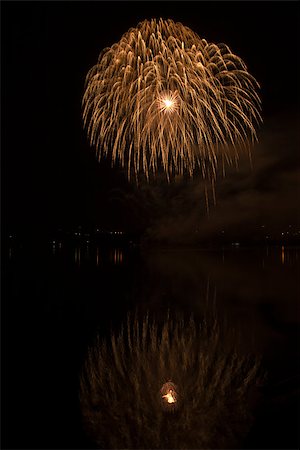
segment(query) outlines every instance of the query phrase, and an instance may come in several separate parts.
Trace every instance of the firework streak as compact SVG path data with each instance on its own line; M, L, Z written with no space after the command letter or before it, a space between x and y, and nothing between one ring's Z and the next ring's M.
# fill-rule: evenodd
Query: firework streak
M148 180L151 173L155 176L161 165L169 181L171 176L187 174L191 176L198 170L204 178L214 182L219 162L224 166L237 160L240 149L248 149L257 140L256 127L261 121L261 103L257 92L259 85L253 76L249 74L243 60L232 53L227 45L208 43L187 27L169 20L144 20L123 35L120 41L101 52L97 64L87 73L83 105L83 118L90 144L96 148L98 158L110 157L113 165L118 163L127 170L128 178L144 173Z

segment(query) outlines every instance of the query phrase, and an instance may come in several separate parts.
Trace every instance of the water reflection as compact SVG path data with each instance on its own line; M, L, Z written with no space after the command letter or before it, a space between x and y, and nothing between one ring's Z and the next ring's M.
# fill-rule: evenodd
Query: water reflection
M82 399L83 414L87 431L97 444L105 448L117 448L123 445L129 448L231 448L235 446L242 448L243 434L248 432L251 421L251 408L247 409L247 394L243 405L247 411L242 411L234 396L227 398L229 390L235 392L230 386L222 387L223 380L245 379L230 373L232 352L227 330L234 328L239 332L239 350L236 362L250 354L262 354L269 377L268 393L278 383L298 373L297 362L299 356L296 337L299 330L299 313L297 287L297 280L299 265L299 248L284 247L284 265L282 261L282 247L271 247L259 248L224 248L218 251L195 251L175 250L142 252L137 266L129 266L133 278L125 289L125 265L120 272L112 271L115 289L115 294L109 289L109 298L116 301L111 307L113 316L116 310L128 309L124 304L125 292L134 292L134 301L141 311L140 328L131 323L132 336L129 343L126 327L123 335L117 335L102 347L102 339L91 349L85 371ZM164 339L151 332L151 327L144 327L142 319L149 309L160 324L164 323L165 313L167 308L181 315L193 313L198 324L208 314L209 343L216 342L215 356L210 360L212 349L208 343L203 342L203 335L195 337L186 324L180 335L186 343L180 348L176 343L176 332L166 332ZM162 413L157 395L163 384L171 380L183 394L185 408L168 418ZM209 378L201 382L193 346L199 344L203 364L208 364L209 370L202 366L201 373L209 373ZM217 335L225 347L219 354L219 341L214 341L214 327L210 321L214 310L218 312L218 327L224 330ZM263 421L273 421L267 417L273 412L273 397L268 397L268 413ZM285 385L280 401L286 406L289 387ZM117 264L116 248L109 253L109 263ZM123 283L115 284L115 275L124 274ZM289 408L285 414L293 421L293 410ZM108 434L112 426L121 433ZM218 358L221 352L226 360L226 365ZM258 445L250 448L262 448L256 435ZM213 393L209 394L211 382L214 387ZM245 424L241 423L243 417L248 417ZM187 373L193 373L191 382ZM254 376L252 388L256 390ZM166 347L158 347L162 341ZM227 433L236 439L231 441ZM251 399L256 397L251 390ZM206 395L211 399L210 407ZM137 430L134 436L130 430ZM213 382L215 376L219 382ZM106 367L102 373L101 367Z
M99 253L99 249L97 246L96 253L96 265L99 266L100 260Z
M74 256L75 264L78 266L80 266L81 258L81 248L79 247L75 247L74 252Z
M63 241L61 249L58 241L53 252L53 242L49 239L42 248L29 242L23 249L17 241L4 248L5 256L12 258L6 269L6 307L9 311L7 328L16 336L17 346L23 345L26 361L32 361L27 370L28 378L35 380L35 373L41 374L41 386L52 386L52 392L59 392L52 408L47 401L40 401L40 391L33 382L29 391L33 405L40 404L24 425L29 427L32 420L44 414L57 418L57 405L69 390L69 396L65 406L66 414L70 417L75 414L77 370L82 361L84 346L99 329L103 337L109 335L110 327L116 330L128 312L138 305L142 312L141 318L149 309L159 323L163 322L165 309L193 315L198 324L206 311L216 309L220 318L227 323L227 330L234 327L240 331L240 345L242 357L252 352L263 354L263 362L269 374L269 385L282 385L276 413L271 402L267 404L267 414L262 413L262 426L252 445L243 448L265 448L259 437L264 429L265 443L276 449L278 434L282 433L280 442L288 442L289 448L296 448L294 424L296 416L286 399L286 384L278 384L299 373L299 248L286 246L269 246L257 248L226 248L208 251L199 250L163 251L124 248L120 249L98 245ZM130 425L136 416L136 409L141 408L141 421L157 434L158 427L157 416L144 407L141 399L159 392L164 383L171 380L178 388L178 393L185 392L184 364L178 364L179 370L175 373L165 372L164 379L159 380L152 373L166 361L171 365L170 359L159 352L150 369L154 388L148 389L149 373L138 361L121 362L121 372L118 378L122 385L121 400L125 394L131 399L131 404L125 413ZM210 435L211 423L216 419L216 428L225 426L231 411L224 412L221 417L211 417L211 414L220 412L219 405L225 408L224 395L211 395L216 406L201 419L203 433ZM177 416L173 415L167 418L159 413L161 420L160 436L167 427L177 429ZM107 398L99 401L94 395L91 386L86 403L91 415ZM132 402L133 378L136 372L140 381L135 389L140 400ZM227 364L220 376L220 382L215 392L222 391L222 379L231 365ZM192 389L184 397L193 402L199 402ZM53 423L54 437L58 429L64 429L64 421ZM63 366L62 376L53 377L52 369ZM295 399L294 386L289 385L289 403ZM108 423L112 409L102 419L110 431L113 427ZM109 394L111 404L117 405L116 391ZM16 362L10 374L18 373L19 361L12 356ZM41 371L40 356L44 355L46 370ZM110 357L115 360L114 352L110 341ZM116 340L115 355L121 354ZM103 380L96 370L96 382ZM121 407L117 412L119 418L124 415ZM19 398L15 394L13 404L18 404ZM278 414L275 422L281 426L274 426L274 414ZM130 379L129 385L124 381L127 374ZM76 428L75 418L70 427ZM24 340L31 333L32 339ZM212 448L224 448L222 444ZM138 437L142 434L140 424ZM185 424L182 419L179 429ZM11 392L16 389L14 382ZM282 426L284 419L288 425ZM199 410L202 415L201 402Z
M69 260L72 255L72 259L75 263L78 268L84 267L88 264L89 266L93 265L104 268L107 263L111 264L115 266L119 266L123 265L124 261L124 253L127 251L122 248L114 248L116 247L108 248L102 248L95 246L88 242L82 245L78 245L74 247L67 246L63 247L61 243L51 242L51 253L53 257L59 257L61 260L62 256L65 262ZM11 257L11 250L8 256Z
M81 379L81 404L85 427L89 435L100 448L232 448L239 445L250 427L252 420L250 397L256 387L260 383L258 359L241 353L232 334L223 323L212 316L206 315L201 322L197 323L191 318L185 321L179 316L173 318L169 316L159 323L147 316L140 319L130 316L119 333L113 334L107 342L98 338L95 343L89 350ZM168 405L162 400L168 395L161 395L162 387L167 385L176 386L176 405Z
M277 259L281 266L288 264L292 266L299 260L299 249L296 247L289 247L282 245L283 246L271 247L267 246L259 249L244 249L239 247L233 246L230 248L223 247L218 251L207 252L220 257L223 266L225 266L232 263L233 259L238 259L237 254L242 252L241 259L247 252L253 260L253 255L256 251L256 264L259 264L262 269L265 269L269 267L274 267L274 261ZM122 265L124 262L124 256L128 251L128 249L114 247L109 249L105 248L100 248L89 241L84 244L73 247L73 259L79 268L83 264L82 255L84 255L84 261L91 261L93 257L95 266L100 266L101 258L102 253L102 259L108 258L110 263L114 265ZM52 255L57 256L62 252L63 248L62 242L52 241L51 246ZM10 260L12 257L12 248L10 247L8 251L8 256ZM66 248L66 255L68 258L69 252ZM202 254L205 252L198 251Z
M285 261L285 248L283 245L281 248L281 261L283 265Z
M110 261L113 262L114 265L121 265L123 262L123 250L119 248L114 248L116 249L111 250L110 255Z
M59 254L61 252L62 248L62 242L54 240L52 242L52 255L55 256Z
M84 256L86 260L90 260L90 244L89 246L90 242L88 240L86 243L85 250L85 254Z

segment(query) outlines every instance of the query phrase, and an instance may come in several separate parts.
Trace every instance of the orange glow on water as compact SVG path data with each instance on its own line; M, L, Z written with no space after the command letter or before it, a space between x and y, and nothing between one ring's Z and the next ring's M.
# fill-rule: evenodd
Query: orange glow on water
M115 248L111 255L111 260L113 261L114 265L119 265L123 263L123 251L120 249Z
M176 401L176 399L173 393L173 391L171 388L167 394L162 396L162 398L166 398L167 402L170 403L175 403Z
M285 248L283 245L281 248L281 263L284 264L285 262Z
M178 393L177 387L173 382L169 381L162 386L160 392L162 404L162 408L166 411L175 411L178 407L179 406Z

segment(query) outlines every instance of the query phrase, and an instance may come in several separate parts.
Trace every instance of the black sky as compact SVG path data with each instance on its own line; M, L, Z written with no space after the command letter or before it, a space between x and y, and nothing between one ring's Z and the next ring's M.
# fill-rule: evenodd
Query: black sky
M44 231L59 226L79 224L90 226L97 224L114 228L149 229L152 234L160 233L172 223L184 228L185 232L197 226L205 232L227 225L253 222L263 220L272 223L290 221L297 222L299 149L298 119L299 105L299 4L295 2L49 2L25 2L1 2L2 53L2 220L7 230L31 229ZM98 164L82 130L81 103L85 76L89 68L96 63L100 50L118 41L125 32L142 20L155 17L169 18L182 22L208 41L224 42L246 62L249 70L261 84L262 90L264 124L260 131L260 143L254 150L254 167L252 171L247 163L241 162L240 172L231 174L219 184L217 204L209 223L205 221L199 186L194 184L182 187L163 185L137 188L127 182L121 170L111 169L105 161Z

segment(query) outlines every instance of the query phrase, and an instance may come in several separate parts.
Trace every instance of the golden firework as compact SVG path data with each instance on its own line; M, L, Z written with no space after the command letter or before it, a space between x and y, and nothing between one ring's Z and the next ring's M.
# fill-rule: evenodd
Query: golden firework
M83 100L83 118L90 144L95 147L99 159L103 156L110 156L113 164L119 163L126 168L128 176L144 173L147 178L162 166L167 177L187 173L191 176L198 169L204 178L214 182L219 161L230 163L237 159L239 149L248 147L257 140L256 126L261 120L261 103L257 92L259 85L253 76L249 74L243 60L231 52L227 45L209 43L187 27L171 20L144 20L123 35L120 41L101 52L96 65L88 72Z

